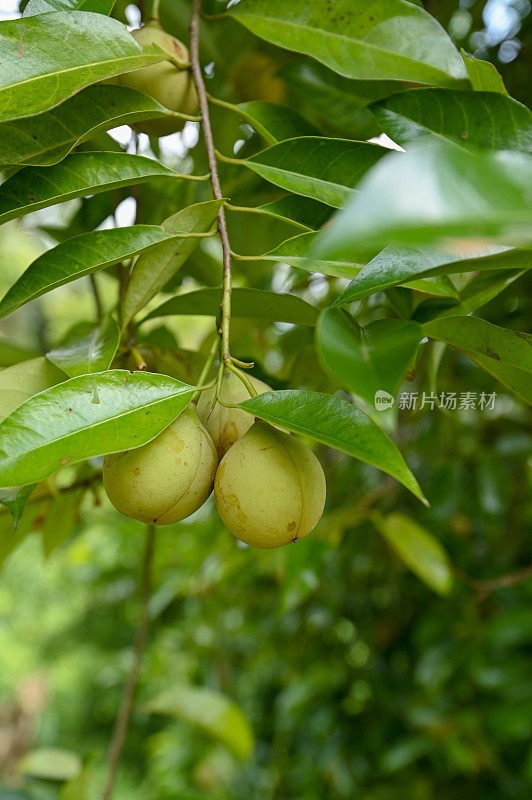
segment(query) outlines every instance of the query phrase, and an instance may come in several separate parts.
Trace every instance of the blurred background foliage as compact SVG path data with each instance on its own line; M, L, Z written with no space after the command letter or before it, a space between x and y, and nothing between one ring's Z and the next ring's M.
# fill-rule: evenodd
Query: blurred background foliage
M400 446L432 504L429 510L372 468L325 448L320 453L328 481L327 511L316 532L302 543L276 552L252 551L234 542L208 504L185 522L158 530L150 640L116 794L118 800L461 800L529 800L532 790L531 581L498 588L480 582L525 568L529 564L532 517L531 434L524 406L464 356L444 352L437 372L435 345L425 346L407 390L447 392L498 392L494 410L406 411L400 413ZM101 490L78 493L82 506L64 507L59 484L34 505L31 521L8 541L0 584L0 752L1 800L92 800L103 782L106 749L132 654L131 647L139 615L138 580L145 531L110 508ZM326 134L359 139L381 133L365 105L390 91L386 84L344 80L311 60L269 47L232 21L204 23L202 59L210 65L209 92L232 101L259 99L290 104ZM1 293L40 252L69 234L102 226L162 221L204 190L162 181L67 203L0 229ZM425 4L462 48L497 65L512 96L530 101L531 19L529 0L428 0ZM317 364L311 329L234 320L234 353L256 361L255 373L275 387L337 388ZM88 278L61 288L16 313L1 325L0 367L46 352L79 320L94 317ZM412 516L443 544L457 573L450 596L439 597L405 567L378 532L373 515L391 510ZM144 325L140 348L151 366L190 380L198 373L195 351L202 350L212 322L204 318L183 317ZM316 305L335 295L346 283L255 260L236 265L236 284L296 291ZM183 134L156 141L139 136L140 152L154 153L170 166L202 172L204 165L196 125L188 123ZM287 238L287 223L263 222L233 211L228 219L234 250L252 256ZM525 331L531 319L530 279L523 279L483 308L483 317L494 324ZM169 290L219 284L220 252L209 239L198 247ZM262 146L256 134L229 111L214 109L215 139L221 152L248 155ZM252 174L223 164L222 183L235 203L273 200L272 188ZM363 300L356 318L365 323L402 308L410 294L399 289ZM186 0L162 2L163 25L184 40L191 6ZM149 713L146 704L161 692L179 689L174 716ZM83 147L127 148L130 130L119 129ZM96 277L104 305L112 305L118 286L111 270ZM140 9L118 0L115 16L136 25ZM75 477L90 485L97 464Z

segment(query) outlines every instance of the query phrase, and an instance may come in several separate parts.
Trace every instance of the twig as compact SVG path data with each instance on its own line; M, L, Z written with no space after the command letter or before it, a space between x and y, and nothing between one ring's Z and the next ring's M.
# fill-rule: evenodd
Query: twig
M204 141L206 149L213 193L216 199L223 200L220 183L206 91L201 69L199 50L199 26L201 11L201 0L193 0L193 6L190 27L190 46L191 68L199 100ZM218 212L218 229L222 245L223 257L222 335L222 359L223 363L229 364L231 360L229 339L231 310L231 253L227 229L225 210L222 204Z
M532 578L532 564L515 572L502 575L492 579L482 580L476 579L464 573L459 572L459 576L466 582L480 595L482 599L490 593L499 589L511 587Z
M155 533L155 526L148 526L146 532L146 540L142 571L141 595L142 603L141 619L136 633L133 662L129 675L124 688L120 710L116 719L109 751L107 780L102 795L102 800L108 800L112 797L119 764L131 717L135 692L139 677L141 661L145 646L149 622L148 604L150 598L152 582L152 569Z
M103 307L100 294L95 275L90 273L89 278L94 301L96 316L97 320L100 321L103 315Z

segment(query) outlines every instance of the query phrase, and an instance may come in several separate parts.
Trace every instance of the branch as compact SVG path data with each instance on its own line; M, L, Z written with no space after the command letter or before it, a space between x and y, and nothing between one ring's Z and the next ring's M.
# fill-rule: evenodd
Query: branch
M191 68L199 100L204 141L206 149L213 193L216 199L223 200L218 172L215 148L210 120L207 96L201 68L199 52L199 26L201 11L201 0L193 0L193 7L190 25L190 46ZM225 210L222 205L218 212L218 230L221 238L223 257L222 333L222 363L231 364L229 336L231 312L231 254L226 221Z
M142 656L144 652L149 622L148 605L151 593L152 579L152 569L155 533L154 526L147 526L146 540L142 571L141 595L142 603L141 619L137 630L134 647L133 663L123 691L121 706L116 719L109 751L107 779L101 800L108 800L112 797L121 755L127 734L131 717L135 692L138 681Z
M463 574L464 578L470 586L482 596L486 596L492 592L499 589L511 587L532 578L532 564L518 571L500 576L492 579L482 580L475 579L467 575Z

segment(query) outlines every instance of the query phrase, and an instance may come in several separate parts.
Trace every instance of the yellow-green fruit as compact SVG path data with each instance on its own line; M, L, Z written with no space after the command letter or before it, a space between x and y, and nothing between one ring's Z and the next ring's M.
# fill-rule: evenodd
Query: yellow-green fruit
M211 439L192 408L188 406L180 416L157 437L147 444L136 449L109 455L104 458L103 477L105 490L112 504L126 516L151 524L161 525L173 523L186 518L200 507L211 493L217 462L216 452Z
M315 527L323 511L326 493L325 477L318 459L306 445L297 439L262 422L256 422L241 439L232 446L219 465L215 479L215 500L220 516L231 533L246 544L262 548L274 548L303 538Z
M121 75L112 80L122 85L147 94L170 110L192 115L198 106L198 98L190 70L180 69L169 61L162 61L150 66ZM139 45L145 46L155 44L181 62L188 62L189 58L188 50L184 44L163 30L158 23L151 22L132 33ZM138 122L133 125L135 130L156 137L164 136L182 130L186 121L177 118L160 118Z
M213 407L215 395L215 388L203 392L197 406L198 415L212 438L220 458L222 458L230 447L247 432L254 422L254 416L240 409L226 408L217 402ZM224 377L222 385L221 396L225 403L239 403L249 398L249 393L240 379L235 374L228 372ZM259 395L272 389L267 384L253 376L248 377Z

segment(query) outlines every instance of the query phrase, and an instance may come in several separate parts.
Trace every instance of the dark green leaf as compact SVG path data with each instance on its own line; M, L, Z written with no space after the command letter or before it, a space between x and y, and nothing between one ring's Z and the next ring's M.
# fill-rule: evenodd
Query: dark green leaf
M164 60L166 56L160 51L142 50L122 24L114 19L96 13L61 11L0 22L0 122L38 114L56 106L84 87L110 77Z
M320 393L298 390L265 392L238 405L245 410L266 421L325 444L375 466L393 476L410 490L417 498L426 503L425 498L414 476L408 468L395 444L364 412L340 397Z
M232 289L231 304L231 316L237 318L250 318L284 322L301 325L315 325L318 313L316 308L297 296L285 293L279 293L251 288L241 288L237 287ZM149 313L145 319L176 315L210 316L219 317L222 294L222 289L201 289L173 297Z
M247 719L237 705L221 694L212 690L191 685L178 685L143 705L143 710L150 713L158 713L186 720L223 744L238 758L243 759L249 757L254 745L253 731Z
M183 231L181 235L168 233L162 226L148 225L136 225L131 227L88 232L74 237L47 251L36 259L10 288L0 302L0 317L10 313L22 305L57 287L98 270L106 268L120 261L126 260L166 240L183 239Z
M173 236L171 238L145 253L140 255L131 274L122 308L122 323L123 327L157 294L174 275L191 253L200 239L195 238L177 238ZM194 233L206 232L211 229L222 201L210 200L187 207L161 223L165 231L169 234L181 232Z
M321 273L337 277L352 278L361 270L362 262L358 264L342 259L317 258L313 256L312 246L316 240L316 232L307 232L291 238L269 252L260 256L258 260L288 263L292 266L309 271Z
M82 324L75 329L59 347L55 348L47 353L47 359L64 371L70 377L104 371L109 367L118 347L120 334L116 321L111 316L107 316L96 326Z
M407 244L436 243L441 240L458 239L463 245L479 239L484 243L491 241L517 246L532 243L532 157L521 153L504 151L469 153L454 145L428 137L412 146L407 153L392 153L370 171L346 206L319 235L315 252L318 256L350 258L364 250L371 256L391 242Z
M86 487L80 487L67 491L61 491L55 495L51 502L42 533L43 546L44 554L46 558L58 547L70 537L74 531L79 517L79 509Z
M379 406L376 393L383 392L394 398L416 353L423 334L421 326L414 322L395 319L379 320L361 329L349 315L337 309L327 309L321 314L316 333L317 348L323 365L349 390L364 400L374 410L373 417L377 419L391 405Z
M407 566L425 583L436 592L444 596L449 594L453 585L452 567L446 552L440 543L434 536L412 519L402 514L391 514L385 517L378 515L374 517L375 525L388 543Z
M0 501L10 512L12 516L15 530L17 529L27 501L34 490L36 484L19 487L13 487L4 489L0 489Z
M50 166L62 160L76 145L93 137L98 133L123 124L130 124L137 121L173 114L148 96L125 87L114 85L98 84L84 89L57 107L37 116L0 123L0 164L17 165Z
M341 139L328 139L323 137L305 136L284 141L274 145L241 162L266 180L286 190L314 199L337 208L343 204L362 177L389 150L374 144Z
M422 83L447 85L466 77L466 70L458 52L447 35L434 18L421 9L404 0L389 0L369 5L363 0L335 0L334 4L323 0L292 0L288 3L283 0L242 0L231 9L231 15L258 36L286 49L310 55L333 70L349 78L406 80Z
M396 142L404 146L428 134L433 134L458 142L462 148L508 149L532 153L532 112L525 106L508 96L494 92L461 91L435 88L431 89L417 89L398 94L374 104L371 108L383 130Z
M312 199L290 194L258 207L260 211L270 214L273 216L294 221L310 229L318 229L328 220L332 213L331 207Z
M491 324L477 317L468 316L452 317L434 320L423 325L423 332L431 338L440 340L465 352L469 357L511 389L527 402L532 403L532 336L522 332L508 330Z
M160 178L178 178L183 177L153 159L142 156L124 153L98 152L79 152L70 154L61 162L51 167L26 167L17 172L0 187L0 223L4 222L45 207L83 196Z
M280 141L300 136L308 136L319 135L319 130L291 108L273 103L257 101L249 101L233 106L232 109L251 125L268 144L273 144ZM231 107L229 103L226 107Z
M115 370L70 379L29 399L0 424L0 486L23 485L36 482L58 470L61 466L78 462L94 456L139 446L153 439L183 410L190 400L194 390L186 384L164 375L141 372L131 373L125 370Z
M492 245L483 247L473 246L456 247L453 252L438 251L432 248L410 248L390 246L384 249L363 268L337 300L335 305L343 305L367 296L375 292L400 284L406 284L423 276L442 275L482 271L505 270L513 270L532 266L532 252L528 250L520 250Z

